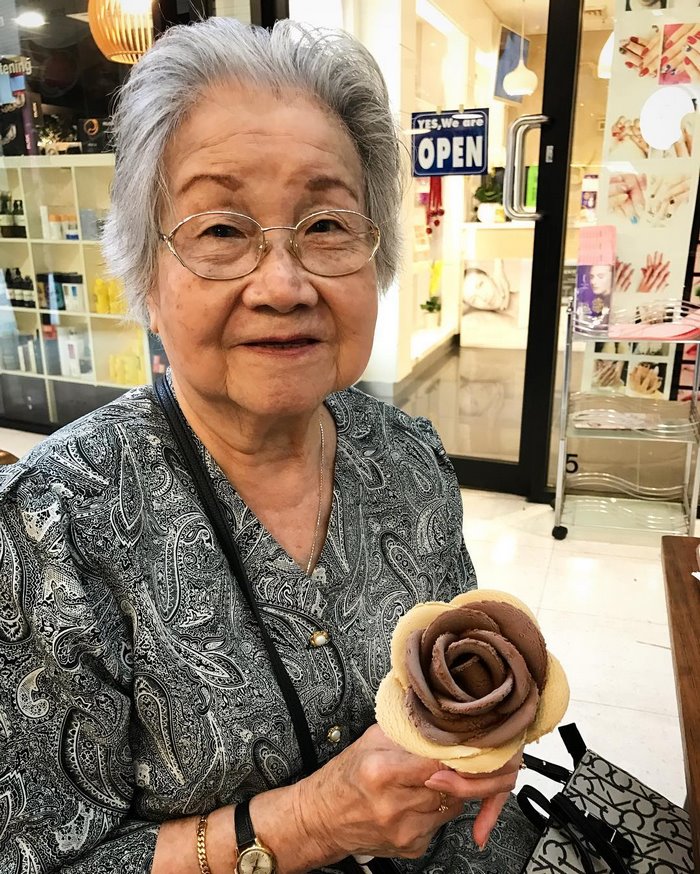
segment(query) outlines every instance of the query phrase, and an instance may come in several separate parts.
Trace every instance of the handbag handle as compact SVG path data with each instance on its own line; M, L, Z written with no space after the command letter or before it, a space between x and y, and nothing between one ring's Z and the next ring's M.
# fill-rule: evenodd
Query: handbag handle
M630 841L602 820L581 809L563 794L557 793L549 800L533 786L526 785L517 793L517 801L522 811L531 822L543 833L547 827L553 826L564 832L571 841L584 867L586 874L596 874L589 851L577 835L577 831L608 866L613 874L631 874L622 857L632 855L634 848ZM549 814L549 820L539 812L537 807Z
M255 619L277 681L290 714L306 775L310 774L320 766L304 711L296 691L263 621L250 581L214 490L208 473L194 441L189 427L166 376L162 376L154 383L155 393L181 454L181 458L193 481L199 498L219 543L221 549ZM399 871L391 860L375 858L367 864L374 874L392 874ZM359 865L351 856L334 864L346 874L356 874L362 870Z

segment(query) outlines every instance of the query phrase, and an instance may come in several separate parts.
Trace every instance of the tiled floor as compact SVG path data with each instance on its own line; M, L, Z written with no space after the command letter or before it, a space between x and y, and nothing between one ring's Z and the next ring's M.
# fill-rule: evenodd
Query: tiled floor
M676 803L685 801L683 763L658 538L645 545L577 540L573 531L565 541L555 541L551 536L553 513L549 506L530 504L515 496L463 490L465 539L482 588L502 589L517 595L535 611L551 650L563 664L569 678L572 699L565 721L576 721L590 747L632 773ZM39 436L0 429L0 447L20 456L39 440ZM543 738L532 752L566 765L571 764L556 733ZM524 771L520 779L538 783L546 792L556 791L555 784Z
M571 688L571 703L564 722L575 721L589 746L680 805L686 800L683 761L658 540L646 546L578 541L572 531L564 542L551 538L553 512L548 506L528 504L520 497L463 490L465 540L476 569L480 587L502 589L517 595L535 611L549 645L566 670ZM534 745L533 754L570 766L571 762L556 732ZM520 780L535 783L551 795L557 785L524 771Z

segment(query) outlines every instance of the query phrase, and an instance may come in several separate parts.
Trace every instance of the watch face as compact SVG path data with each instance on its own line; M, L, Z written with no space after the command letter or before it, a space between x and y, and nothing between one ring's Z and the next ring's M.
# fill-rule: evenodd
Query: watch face
M274 874L275 868L274 859L270 853L258 847L253 846L243 851L240 855L237 864L237 870L238 874Z

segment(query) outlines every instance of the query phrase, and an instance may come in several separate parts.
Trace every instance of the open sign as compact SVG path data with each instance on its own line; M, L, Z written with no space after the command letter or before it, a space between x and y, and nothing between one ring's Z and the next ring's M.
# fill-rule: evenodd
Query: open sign
M454 110L440 113L412 113L413 143L413 175L419 177L450 175L482 175L488 172L488 128L489 112L487 108L463 111Z

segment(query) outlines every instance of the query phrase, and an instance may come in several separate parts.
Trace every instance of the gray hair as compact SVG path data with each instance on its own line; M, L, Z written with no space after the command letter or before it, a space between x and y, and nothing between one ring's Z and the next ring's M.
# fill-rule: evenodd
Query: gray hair
M206 89L221 82L236 81L279 90L291 88L303 91L330 109L345 127L356 147L363 167L365 210L381 229L381 243L376 262L379 289L386 290L396 273L400 254L399 214L402 194L401 149L384 79L373 57L361 43L342 31L313 28L288 20L278 21L271 31L226 18L213 18L198 23L170 28L138 62L122 90L114 118L116 165L110 212L102 235L103 249L109 273L123 282L131 317L148 326L147 297L154 280L159 242L159 219L165 196L162 161L170 139Z

